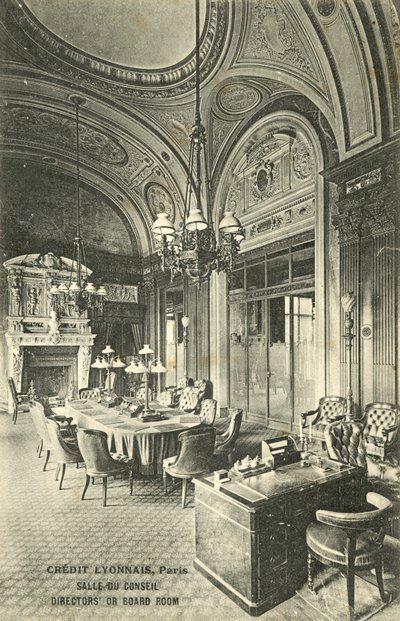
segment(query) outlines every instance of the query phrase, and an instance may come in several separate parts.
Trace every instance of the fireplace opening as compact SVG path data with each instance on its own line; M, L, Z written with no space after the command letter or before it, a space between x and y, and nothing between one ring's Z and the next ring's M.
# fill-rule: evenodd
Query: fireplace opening
M77 367L77 361L78 347L64 347L38 346L36 347L26 347L24 353L24 361L22 379L22 388L24 393L28 388L32 380L37 394L37 395L58 396L65 399L68 389L71 384L77 385L78 376Z

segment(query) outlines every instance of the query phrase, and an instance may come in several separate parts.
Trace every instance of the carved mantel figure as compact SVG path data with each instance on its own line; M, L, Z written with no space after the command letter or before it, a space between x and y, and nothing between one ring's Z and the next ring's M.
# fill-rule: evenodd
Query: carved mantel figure
M27 292L27 314L29 315L33 315L37 314L38 309L39 293L38 289L35 287L30 287Z

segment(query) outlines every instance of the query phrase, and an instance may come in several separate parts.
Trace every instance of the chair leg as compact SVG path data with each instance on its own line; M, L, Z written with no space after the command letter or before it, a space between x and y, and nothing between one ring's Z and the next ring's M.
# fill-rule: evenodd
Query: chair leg
M95 478L93 477L92 477L92 484L93 486L95 482Z
M187 479L183 479L182 482L182 508L185 508L186 502L187 484Z
M315 593L313 575L314 564L314 560L310 552L308 551L307 563L308 575L307 585L310 592Z
M382 561L381 557L380 557L376 559L375 564L375 572L378 586L379 590L380 596L383 602L387 602L388 600L388 595L385 593L384 588L382 569Z
M50 454L50 449L47 449L46 452L45 463L44 461L43 471L45 471L49 460Z
M43 439L40 439L40 440L37 451L38 453L38 458L40 458L42 453L43 445Z
M163 482L164 494L167 495L168 493L167 475L166 471L163 468Z
M103 477L103 506L106 506L107 496L107 476Z
M18 410L16 406L14 409L12 420L13 423L16 424L18 412Z
M90 477L87 473L86 476L84 488L82 493L81 500L84 500L85 495L88 488L90 481ZM91 478L93 479L95 478L93 477Z
M57 465L55 473L55 479L57 482L58 478L58 477L60 469L60 465L58 462Z
M129 478L130 492L131 497L133 493L133 481L134 477L133 466L129 471Z
M62 488L62 484L64 479L66 468L66 464L64 463L62 464L61 465L61 474L59 486L59 490L63 489Z
M354 559L349 558L347 568L347 583L348 599L349 617L349 621L354 621L355 612L354 607L354 603L355 599L354 594L355 569L354 564Z

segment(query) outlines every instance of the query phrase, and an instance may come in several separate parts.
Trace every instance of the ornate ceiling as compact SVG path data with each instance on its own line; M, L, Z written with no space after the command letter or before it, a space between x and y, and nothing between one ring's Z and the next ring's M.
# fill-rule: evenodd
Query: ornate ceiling
M106 0L25 0L5 0L1 3L2 107L3 116L1 144L6 189L3 201L9 224L14 210L18 213L20 245L34 243L33 237L50 239L55 227L28 228L32 221L40 223L42 206L52 217L74 209L75 177L74 109L68 98L78 92L87 99L81 115L82 175L86 213L83 234L88 244L110 254L145 256L152 252L151 224L157 212L165 208L179 222L182 212L189 138L193 119L194 58L192 46L194 1L114 0L112 13ZM202 115L206 125L214 189L216 193L228 158L244 136L270 116L291 114L304 120L320 139L326 167L363 151L399 129L397 81L393 79L399 60L395 37L397 15L389 0L377 4L367 0L360 5L334 0L203 0L201 53L202 95ZM64 216L57 226L70 236L70 218ZM26 183L28 168L32 192Z

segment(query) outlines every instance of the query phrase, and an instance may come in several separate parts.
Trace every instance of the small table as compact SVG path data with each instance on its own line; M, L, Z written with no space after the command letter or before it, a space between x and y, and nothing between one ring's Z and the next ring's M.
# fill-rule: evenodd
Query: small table
M139 463L139 469L142 474L161 474L163 459L177 454L178 446L178 437L181 432L198 425L200 421L198 416L169 408L164 408L155 403L150 404L153 408L163 412L166 418L159 421L147 422L137 418L130 418L114 408L108 408L94 401L88 400L75 400L69 402L64 408L53 408L56 413L72 417L75 424L80 428L97 429L107 432L110 450L136 458Z

